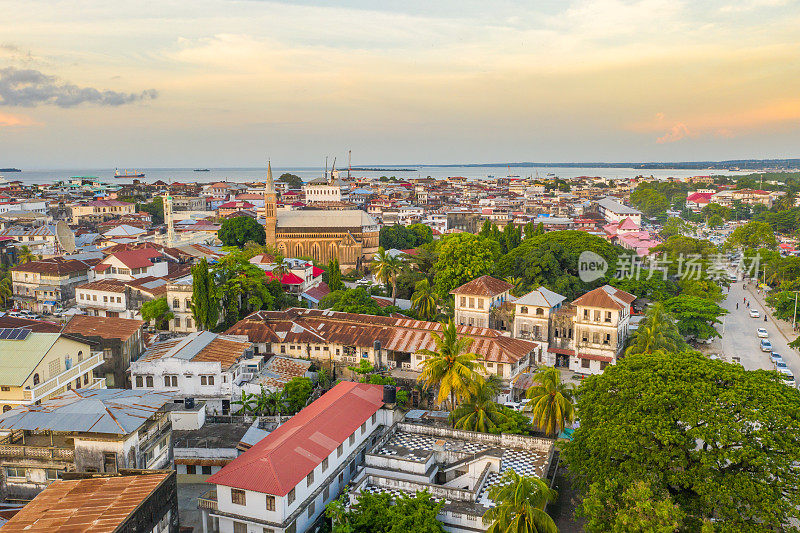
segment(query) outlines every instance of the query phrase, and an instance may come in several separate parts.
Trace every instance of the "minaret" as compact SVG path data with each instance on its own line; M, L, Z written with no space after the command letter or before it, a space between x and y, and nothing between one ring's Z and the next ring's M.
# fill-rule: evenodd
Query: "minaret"
M271 168L271 162L268 160L268 165L264 193L264 210L265 222L266 246L273 248L277 246L276 239L276 229L277 225L276 206L276 195Z
M175 241L174 222L172 198L171 193L167 192L162 197L164 217L167 227L167 238L166 247L172 247Z

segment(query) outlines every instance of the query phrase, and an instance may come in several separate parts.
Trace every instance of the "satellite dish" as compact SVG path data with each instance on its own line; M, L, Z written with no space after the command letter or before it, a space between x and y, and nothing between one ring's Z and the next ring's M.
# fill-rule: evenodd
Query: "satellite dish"
M69 254L75 252L76 248L75 241L75 236L71 229L68 226L65 221L61 220L57 222L55 230L57 242L63 251Z

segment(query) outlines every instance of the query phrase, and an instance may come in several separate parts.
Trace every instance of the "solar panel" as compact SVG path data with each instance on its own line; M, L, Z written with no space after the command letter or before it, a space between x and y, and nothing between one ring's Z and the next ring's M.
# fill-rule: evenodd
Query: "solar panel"
M0 340L25 340L31 332L29 329L21 328L0 328Z

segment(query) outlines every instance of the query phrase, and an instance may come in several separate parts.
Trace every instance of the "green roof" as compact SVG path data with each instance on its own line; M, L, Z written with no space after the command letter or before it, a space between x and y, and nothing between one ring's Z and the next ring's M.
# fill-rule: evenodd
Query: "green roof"
M60 336L60 333L46 333L32 332L23 340L0 340L0 384L10 386L21 386L39 364Z

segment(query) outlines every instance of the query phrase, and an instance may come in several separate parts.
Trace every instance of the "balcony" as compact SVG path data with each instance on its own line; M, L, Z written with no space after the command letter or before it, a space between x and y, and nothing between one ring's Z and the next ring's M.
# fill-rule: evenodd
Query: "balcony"
M211 489L198 498L198 509L208 509L213 511L217 511L218 507L217 502L217 493L216 489Z
M71 440L68 440L61 435L53 434L32 434L20 431L16 431L0 440L0 458L7 460L29 460L59 462L74 462L74 451Z
M61 388L73 383L75 379L103 363L103 352L95 352L92 356L58 375L32 388L24 390L24 397L26 401L34 402L42 399ZM105 379L97 379L85 388L105 388Z

